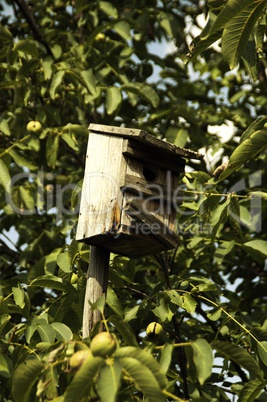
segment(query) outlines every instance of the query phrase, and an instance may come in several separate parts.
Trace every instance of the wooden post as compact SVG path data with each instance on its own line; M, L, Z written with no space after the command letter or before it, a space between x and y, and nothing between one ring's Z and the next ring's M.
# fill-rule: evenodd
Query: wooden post
M100 247L94 246L90 246L90 256L89 265L87 273L87 280L83 314L83 339L89 336L91 330L95 324L101 320L101 316L100 311L96 310L92 310L90 303L94 303L104 294L106 294L108 281L109 261L110 252Z

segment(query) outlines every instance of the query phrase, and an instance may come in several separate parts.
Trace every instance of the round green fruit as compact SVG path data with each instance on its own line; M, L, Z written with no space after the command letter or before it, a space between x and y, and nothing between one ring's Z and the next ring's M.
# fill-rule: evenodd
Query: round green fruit
M72 273L71 280L71 284L76 284L77 283L79 278L77 274L76 273Z
M32 121L28 122L28 123L26 127L27 131L31 133L36 133L34 134L39 133L42 129L42 124L38 121Z
M147 326L146 331L147 336L151 338L155 338L157 336L161 333L162 333L163 329L162 325L156 322L152 322Z
M107 332L102 332L98 334L92 339L90 346L91 350L91 351L94 356L99 356L104 358L109 356L113 354L115 351L117 347L117 343L116 338L114 335Z
M95 40L98 41L104 41L106 37L107 36L103 33L99 33L95 36Z
M69 362L71 369L76 370L80 368L84 362L91 354L90 348L86 350L80 350L73 354L70 358Z

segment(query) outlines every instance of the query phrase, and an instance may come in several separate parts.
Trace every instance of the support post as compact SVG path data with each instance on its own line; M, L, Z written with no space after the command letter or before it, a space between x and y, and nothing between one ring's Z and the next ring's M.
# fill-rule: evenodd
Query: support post
M95 324L101 320L101 313L97 310L92 310L90 303L94 303L104 294L106 294L108 281L109 263L110 252L100 247L94 246L90 246L90 256L89 265L87 273L87 280L83 314L83 339L89 336L91 330Z

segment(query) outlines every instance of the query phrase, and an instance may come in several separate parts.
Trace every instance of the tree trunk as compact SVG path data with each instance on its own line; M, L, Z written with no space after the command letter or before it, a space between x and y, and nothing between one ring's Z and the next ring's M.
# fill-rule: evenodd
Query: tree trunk
M84 302L83 321L83 338L88 337L91 330L95 324L101 320L101 315L100 311L96 309L92 310L90 303L94 303L104 294L106 294L108 281L109 261L110 252L100 247L92 246L90 248L90 254L89 267L87 273L87 280L85 298Z

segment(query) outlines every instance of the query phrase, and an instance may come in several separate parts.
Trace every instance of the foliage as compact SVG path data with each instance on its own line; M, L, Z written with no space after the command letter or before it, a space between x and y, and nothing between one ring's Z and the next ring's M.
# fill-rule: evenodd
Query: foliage
M4 0L0 6L0 188L0 216L2 233L0 239L1 290L0 309L0 401L141 401L266 401L267 351L266 259L267 255L266 218L266 138L267 134L266 63L266 0L148 1L71 1L51 0L28 2L21 0ZM116 335L118 344L115 352L107 358L90 355L90 341L98 331L97 325L86 340L81 337L82 317L89 247L75 241L75 236L89 122L139 128L179 146L201 151L206 157L201 161L187 161L186 172L182 178L183 200L177 213L180 242L176 250L139 259L111 255L109 285L102 317L106 330ZM157 321L164 329L158 336L148 337L145 332L148 323ZM74 369L69 361L81 349L89 353ZM28 131L26 127L31 120L42 124L41 132ZM207 26L199 29L203 15L208 17ZM221 135L223 129L227 130L227 137Z

